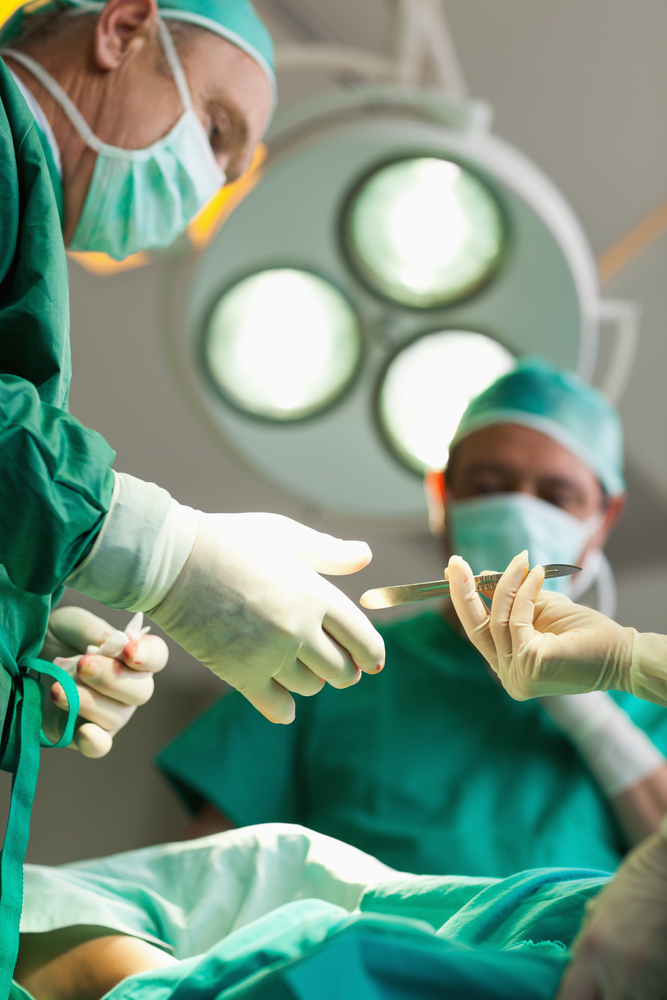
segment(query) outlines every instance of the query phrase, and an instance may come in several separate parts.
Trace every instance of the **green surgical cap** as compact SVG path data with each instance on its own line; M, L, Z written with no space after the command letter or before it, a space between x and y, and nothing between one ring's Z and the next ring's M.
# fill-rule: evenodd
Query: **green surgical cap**
M239 47L254 59L265 73L272 89L275 104L276 85L274 69L274 55L272 39L267 29L248 0L157 0L162 18L188 22L197 25L221 36ZM19 37L28 17L67 7L76 7L82 12L101 10L105 3L97 0L33 0L17 10L13 16L1 27L0 42L5 44Z
M463 415L452 440L450 448L475 431L499 423L513 423L530 427L552 438L573 453L595 472L607 493L617 495L625 491L623 472L623 436L621 422L617 412L602 393L589 385L572 372L558 369L540 358L528 358L518 362L512 371L501 377L471 402Z

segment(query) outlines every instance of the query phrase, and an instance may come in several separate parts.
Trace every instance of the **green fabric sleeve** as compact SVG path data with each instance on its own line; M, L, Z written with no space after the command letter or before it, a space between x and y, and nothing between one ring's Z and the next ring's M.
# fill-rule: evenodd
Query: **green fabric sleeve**
M66 407L71 374L69 338L69 295L66 259L57 204L45 156L33 116L8 69L0 58L0 372L22 377L34 385L42 401L62 408Z
M13 586L39 596L53 593L89 550L110 504L113 487L112 464L115 454L100 435L84 427L66 412L71 369L69 342L69 313L67 268L56 197L37 128L29 108L5 64L0 59L0 470L0 560Z
M193 812L197 812L204 802L209 802L238 826L267 822L299 822L300 807L296 777L300 722L305 710L304 701L297 696L296 720L288 726L270 723L239 692L231 691L192 724L158 756L158 765Z
M81 558L100 527L109 505L113 488L112 462L115 454L101 436L85 428L73 417L57 408L41 402L35 389L28 381L4 374L0 379L0 466L5 472L0 479L0 560L14 585L34 594L51 594L69 574Z

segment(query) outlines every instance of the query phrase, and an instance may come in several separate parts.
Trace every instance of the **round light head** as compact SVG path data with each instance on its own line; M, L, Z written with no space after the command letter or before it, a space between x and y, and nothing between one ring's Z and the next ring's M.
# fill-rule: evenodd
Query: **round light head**
M290 268L260 271L240 281L224 293L210 313L204 340L204 363L215 385L227 400L246 413L277 421L301 419L323 410L344 391L355 372L361 354L361 337L356 316L346 298L329 282L309 272Z
M488 187L467 169L450 160L433 157L402 159L379 168L359 187L349 204L345 220L345 243L351 262L364 282L381 295L403 305L420 308L440 307L465 297L486 281L498 265L506 242L505 225L499 205Z
M465 331L441 331L422 336L397 353L386 369L379 393L379 418L389 444L406 465L421 473L429 469L442 469L447 463L450 443L460 419L471 400L514 366L514 356L498 342L483 334Z

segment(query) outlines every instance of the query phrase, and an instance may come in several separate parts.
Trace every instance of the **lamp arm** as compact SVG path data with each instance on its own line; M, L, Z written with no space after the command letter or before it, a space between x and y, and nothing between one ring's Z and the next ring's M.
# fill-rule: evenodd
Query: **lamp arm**
M365 79L394 82L397 78L396 65L391 58L372 51L328 43L310 43L308 44L286 44L278 46L275 53L275 64L277 72L316 72L353 74Z
M418 84L424 82L426 63L429 57L438 82L449 97L456 100L466 96L467 88L446 18L442 0L393 0L394 9L391 54L385 55L372 51L330 43L283 44L277 47L275 59L277 72L317 72L351 74L368 80L408 84Z
M626 300L602 299L600 303L600 321L614 326L614 334L606 369L600 381L600 389L615 406L619 403L627 387L634 365L638 345L642 310L638 303Z

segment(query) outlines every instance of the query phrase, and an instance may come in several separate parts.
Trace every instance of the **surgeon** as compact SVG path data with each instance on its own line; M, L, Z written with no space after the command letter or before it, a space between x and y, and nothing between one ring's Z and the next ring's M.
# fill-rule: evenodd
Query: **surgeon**
M653 705L667 707L667 634L641 633L630 627L624 627L597 612L573 603L564 595L546 592L541 567L532 565L526 549L512 559L494 595L490 611L474 592L471 566L457 554L450 558L448 572L454 605L467 634L509 694L520 701L540 696L544 703L557 698L570 699L612 690L631 693ZM667 994L667 810L664 801L652 802L652 809L663 817L657 830L629 854L608 886L587 908L582 928L573 945L575 955L559 993L559 1000L662 1000Z
M667 719L664 713L625 694L616 701L604 693L518 704L508 697L464 634L450 603L383 629L390 668L368 688L324 692L317 700L300 702L295 727L272 728L234 692L214 706L163 752L158 763L196 817L191 834L271 820L298 822L359 847L393 867L418 873L502 876L531 867L574 864L605 870L615 868L627 846L656 828L663 803L667 807ZM456 431L447 471L426 477L434 525L441 530L444 514L446 550L464 554L477 571L504 565L517 548L528 547L532 561L583 564L584 588L598 582L595 599L610 600L611 581L602 548L625 503L620 419L607 401L575 376L528 359L471 403Z
M245 171L272 112L275 94L270 37L247 0L109 0L107 4L36 1L19 10L0 35L0 718L3 723L1 766L14 774L12 806L1 862L0 981L13 964L14 931L21 908L20 874L40 746L73 744L89 756L103 756L133 707L149 697L153 672L164 664L164 646L147 638L129 641L108 656L109 625L84 614L55 618L51 625L60 654L76 654L75 679L40 656L52 607L65 584L114 608L145 613L188 651L239 690L271 722L290 723L296 711L292 692L313 695L327 682L342 687L384 664L383 642L360 611L318 573L352 573L367 563L371 555L365 543L340 541L271 514L203 514L180 504L163 489L115 470L111 446L66 411L70 373L68 294L65 248L106 252L117 258L170 243L222 184ZM43 721L37 676L48 677L48 698L61 713L60 727ZM99 371L100 391L109 389Z

